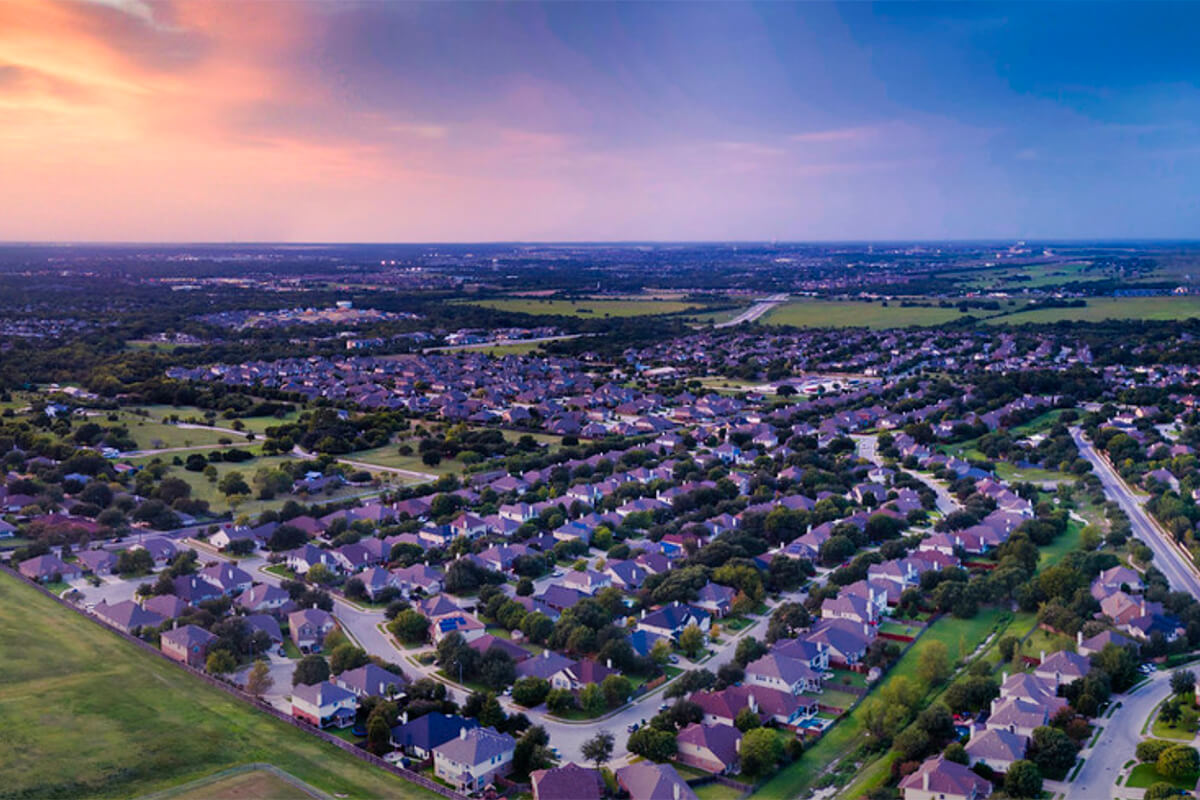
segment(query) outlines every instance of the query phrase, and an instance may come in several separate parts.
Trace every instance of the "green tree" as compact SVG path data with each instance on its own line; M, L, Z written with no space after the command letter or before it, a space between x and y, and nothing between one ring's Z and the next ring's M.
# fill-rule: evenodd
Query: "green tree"
M931 687L936 687L942 684L950 674L950 661L948 648L944 642L938 641L930 641L924 646L919 655L917 668L918 676Z
M515 702L528 708L539 705L545 701L550 690L550 685L548 681L534 676L519 678L513 685L512 697Z
M672 653L670 643L665 639L657 639L651 648L650 657L660 668L669 663Z
M1194 691L1196 684L1196 677L1194 672L1185 669L1175 671L1170 678L1170 683L1172 692L1177 695L1191 695Z
M333 584L337 581L336 575L324 564L319 563L311 566L306 574L306 580L318 586L329 586Z
M610 731L601 731L583 743L581 751L584 758L595 764L597 771L611 757L615 743L615 736Z
M1173 784L1165 782L1157 782L1152 784L1145 792L1143 796L1143 800L1175 800L1181 797L1180 792Z
M761 727L761 721L757 713L748 707L744 707L737 712L734 723L738 730L744 733L756 728Z
M743 735L740 753L742 772L751 777L759 777L767 774L774 769L782 754L782 745L774 731L762 727L748 731Z
M1024 799L1040 797L1042 789L1042 777L1038 768L1033 762L1022 759L1012 763L1005 775L1004 786L1005 792L1011 797Z
M947 761L964 765L969 765L969 757L962 743L956 741L947 745L943 752L943 756Z
M370 661L366 652L350 643L346 642L337 646L330 652L329 659L331 673L337 674L366 665Z
M251 489L247 483L243 474L240 471L232 470L219 480L218 488L225 496L242 495L250 495Z
M575 708L578 706L575 696L571 691L564 689L551 689L546 696L546 704L548 709L554 713L562 713Z
M374 714L368 718L367 731L367 749L378 757L391 750L391 730L383 715Z
M217 675L226 675L237 669L237 663L232 653L224 649L211 651L208 656L206 662L206 669L210 674Z
M583 687L579 694L579 702L584 711L594 716L600 715L606 708L606 701L604 693L600 686L590 683Z
M633 732L628 738L627 747L630 752L656 762L665 762L675 755L677 748L676 736L673 732L661 730L648 725Z
M931 748L930 737L923 729L916 725L911 725L896 736L893 743L893 747L900 755L901 761L913 761L921 759L928 754Z
M1200 755L1195 748L1185 745L1175 745L1164 751L1158 758L1155 764L1156 771L1164 777L1176 780L1193 779L1200 770Z
M704 647L705 641L705 637L703 632L697 625L688 625L679 635L679 646L688 657L693 659L701 653Z
M293 686L301 684L313 685L328 679L330 675L330 668L325 658L318 654L311 654L303 657L297 663L292 676L292 682Z
M1063 773L1074 765L1078 746L1061 730L1047 726L1041 726L1034 729L1026 754L1027 758L1035 763L1043 773Z
M632 693L632 685L628 678L618 674L612 674L603 679L601 686L607 704L610 708L614 708L625 703Z
M247 693L260 698L270 691L274 684L274 680L270 673L269 665L265 660L259 659L254 664L248 674L245 688Z
M399 613L388 625L389 631L401 641L407 644L422 644L428 639L430 622L425 616L410 608Z

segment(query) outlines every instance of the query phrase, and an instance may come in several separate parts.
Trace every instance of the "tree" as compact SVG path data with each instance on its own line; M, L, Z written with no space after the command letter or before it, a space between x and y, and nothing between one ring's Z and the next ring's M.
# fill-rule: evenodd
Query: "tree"
M260 659L255 662L248 674L245 688L248 694L261 698L274 686L274 680L270 673L269 663Z
M526 774L535 770L549 767L551 763L551 755L547 747L550 738L542 726L533 725L516 742L513 758L513 768L516 773Z
M744 733L756 728L761 727L761 720L756 712L747 706L739 710L735 718L734 723L738 730Z
M217 675L225 675L234 671L237 667L236 659L230 651L223 649L219 649L209 653L206 663L206 669L210 674Z
M950 673L949 651L945 643L940 641L930 641L923 648L918 658L918 676L930 686L935 687L944 682Z
M650 658L660 667L664 666L669 663L672 654L670 644L664 637L656 640L651 648L650 654Z
M1152 784L1145 792L1143 796L1143 800L1172 800L1181 797L1180 792L1173 784L1165 782L1157 782Z
M900 755L901 761L912 761L919 760L929 753L931 746L930 736L918 725L912 725L900 732L893 741L893 747Z
M614 735L608 731L602 731L583 743L581 751L585 759L595 764L597 771L611 757L615 743Z
M417 644L424 643L428 638L430 622L426 617L413 609L409 608L397 614L388 626L389 630L401 641L407 644Z
M965 748L961 743L956 741L947 745L943 752L943 757L947 761L964 765L969 765L969 757L965 750Z
M736 648L734 661L743 668L750 663L765 655L768 651L768 646L760 642L752 636L746 636L739 640Z
M773 731L763 728L758 728L746 732L742 739L740 754L742 773L752 777L758 777L764 775L773 770L782 755L782 746L778 738Z
M571 709L576 708L578 704L574 694L570 691L566 689L551 689L546 696L546 704L548 709L554 713L562 713Z
M601 686L607 704L611 709L624 704L633 692L632 685L628 678L618 674L612 674L603 679Z
M606 707L606 699L603 691L597 684L590 683L585 685L579 694L579 702L584 711L594 716L597 716L603 713Z
M529 708L539 705L545 701L550 690L550 685L548 681L534 676L528 676L520 679L515 682L512 689L512 697L515 702L522 706Z
M366 652L350 643L346 642L338 645L330 652L329 661L331 673L337 674L366 665L370 661Z
M693 624L686 627L679 635L679 646L688 657L693 659L701 653L704 647L705 641L704 634L699 627Z
M1041 726L1034 729L1032 738L1027 749L1027 758L1038 766L1042 773L1065 773L1075 762L1078 747L1063 731L1047 726Z
M247 483L244 476L240 471L235 470L228 473L219 480L218 488L225 496L242 495L250 495L251 489Z
M1170 683L1172 692L1177 695L1189 695L1193 693L1196 685L1196 678L1195 673L1190 670L1178 670L1171 674Z
M311 566L306 574L306 580L318 586L329 586L336 582L337 578L333 571L324 564L318 563Z
M297 663L292 678L293 686L301 684L313 685L328 679L330 675L330 668L324 657L318 654L311 654L303 657Z
M1180 719L1181 713L1180 707L1177 703L1168 701L1162 707L1159 713L1159 718L1163 721L1172 726Z
M1176 780L1193 777L1200 769L1200 755L1195 748L1185 745L1175 745L1165 750L1158 758L1155 764L1156 771L1164 777Z
M628 738L627 747L630 752L656 762L665 762L675 755L677 748L676 736L672 732L660 730L652 726L646 726L634 731Z
M391 750L391 730L383 714L373 714L368 718L367 731L367 749L378 757Z
M1004 785L1005 793L1014 798L1035 798L1040 796L1042 789L1042 776L1037 766L1031 761L1022 759L1012 763L1005 775Z
M1174 743L1168 741L1156 739L1148 739L1139 742L1136 748L1136 758L1143 763L1155 763L1161 754L1175 745Z

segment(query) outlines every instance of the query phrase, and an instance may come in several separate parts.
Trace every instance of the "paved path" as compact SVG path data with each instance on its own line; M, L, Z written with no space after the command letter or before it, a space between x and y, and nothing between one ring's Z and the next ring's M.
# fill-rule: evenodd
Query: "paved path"
M786 302L789 298L788 293L780 293L760 300L731 320L714 325L714 328L720 328L733 327L745 323L755 321L780 304Z
M342 458L337 458L336 462L363 470L389 473L411 478L421 481L436 481L440 476L435 474L384 466ZM305 459L316 459L317 455L304 450L297 444L291 453L296 456Z
M1092 464L1108 497L1116 502L1129 518L1134 535L1148 546L1154 554L1153 565L1163 572L1174 589L1188 592L1194 596L1200 597L1200 575L1188 556L1175 543L1168 533L1150 517L1143 507L1143 499L1137 496L1103 456L1083 436L1080 428L1072 428L1071 433L1082 456Z
M1114 782L1126 762L1135 758L1136 745L1143 739L1141 734L1142 728L1154 708L1170 694L1170 671L1159 671L1154 673L1149 681L1129 694L1113 698L1121 704L1104 723L1103 730L1094 747L1086 748L1080 754L1086 760L1073 782L1066 785L1066 800L1098 800L1102 798L1129 797L1134 790L1116 786Z

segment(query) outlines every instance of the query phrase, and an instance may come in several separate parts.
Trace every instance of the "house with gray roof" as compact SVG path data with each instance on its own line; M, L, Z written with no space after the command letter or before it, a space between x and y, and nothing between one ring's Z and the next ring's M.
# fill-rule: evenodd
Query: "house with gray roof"
M510 770L516 741L511 735L498 732L491 727L468 729L464 727L456 737L433 748L435 775L456 787L469 791L478 791L491 783L494 777L506 775Z

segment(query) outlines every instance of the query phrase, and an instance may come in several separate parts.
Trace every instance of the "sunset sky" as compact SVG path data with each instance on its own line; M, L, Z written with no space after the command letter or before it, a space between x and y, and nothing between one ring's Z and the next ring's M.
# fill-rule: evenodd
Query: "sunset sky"
M141 2L137 0L63 3L0 2L0 239L14 241L366 241L637 240L1195 237L1200 233L1200 4L939 5L466 3Z

